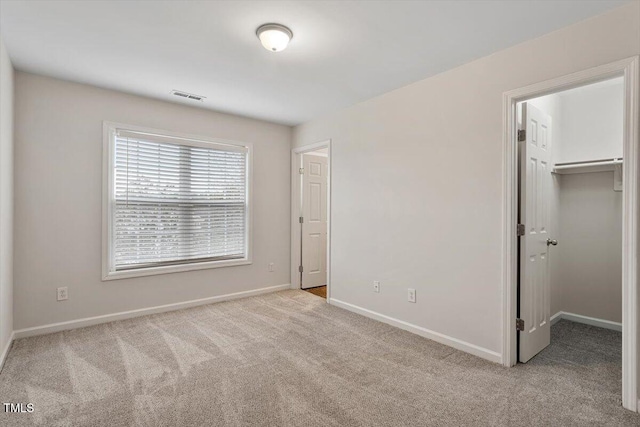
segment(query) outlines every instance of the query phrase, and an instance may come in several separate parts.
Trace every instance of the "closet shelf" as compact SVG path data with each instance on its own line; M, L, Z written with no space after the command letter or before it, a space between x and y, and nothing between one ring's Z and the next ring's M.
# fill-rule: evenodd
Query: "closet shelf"
M623 158L614 158L612 159L608 159L580 162L557 163L553 169L553 173L560 174L568 174L585 173L598 172L615 171L616 167L623 164Z

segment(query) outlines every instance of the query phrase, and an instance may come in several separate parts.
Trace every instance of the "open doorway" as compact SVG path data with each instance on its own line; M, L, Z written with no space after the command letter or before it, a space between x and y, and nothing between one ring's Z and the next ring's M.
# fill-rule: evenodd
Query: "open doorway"
M601 381L610 385L621 381L622 279L622 220L623 116L624 82L622 76L527 100L518 104L519 125L518 156L520 161L519 194L520 251L518 299L518 317L521 323L519 334L518 361L524 364L535 357L551 357L555 360L577 365L590 359L598 352L602 353L599 362L608 367L607 374L617 372L616 381Z
M505 93L505 246L504 282L505 314L503 364L513 366L519 362L532 369L541 364L547 369L556 367L570 381L583 381L568 375L585 375L605 393L621 396L624 408L637 411L637 338L638 142L638 58L634 57Z
M292 157L292 260L292 287L301 289L328 300L329 296L329 262L330 222L329 212L330 202L330 141L293 150Z

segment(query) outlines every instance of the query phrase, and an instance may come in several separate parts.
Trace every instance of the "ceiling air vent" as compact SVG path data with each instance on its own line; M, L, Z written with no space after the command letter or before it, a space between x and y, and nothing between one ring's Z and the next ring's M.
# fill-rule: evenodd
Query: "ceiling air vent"
M187 99L189 99L198 101L202 101L207 97L203 96L197 95L181 91L174 90L170 93L173 95Z

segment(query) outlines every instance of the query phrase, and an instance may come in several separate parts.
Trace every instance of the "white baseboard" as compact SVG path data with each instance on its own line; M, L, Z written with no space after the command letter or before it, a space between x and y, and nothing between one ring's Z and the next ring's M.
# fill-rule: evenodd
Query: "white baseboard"
M242 298L268 293L291 289L291 284L279 285L235 293L199 299L134 310L68 321L22 329L14 331L14 337L16 339L46 334L104 323L147 315L177 310L219 302Z
M552 326L562 319L562 315L563 313L564 312L560 311L550 317L550 325Z
M328 302L336 306L382 322L416 334L429 339L495 363L501 363L503 358L501 354L461 340L394 318L345 302L332 298Z
M15 338L15 332L12 332L5 346L0 355L0 372L2 371L5 361L10 350L13 342Z
M562 319L585 324L598 327L618 331L622 331L622 325L621 323L585 316L561 311L551 316L550 321L551 325L553 325Z

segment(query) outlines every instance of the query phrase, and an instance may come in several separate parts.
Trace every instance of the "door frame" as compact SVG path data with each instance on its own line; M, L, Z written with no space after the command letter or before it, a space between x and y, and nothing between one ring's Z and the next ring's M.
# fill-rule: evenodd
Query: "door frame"
M624 407L635 412L638 408L637 377L638 289L637 274L638 266L639 200L638 191L640 143L639 138L640 117L639 72L640 58L636 56L513 90L503 94L503 263L502 294L503 298L502 351L502 365L510 367L517 363L517 333L516 329L518 245L517 236L518 206L518 185L519 163L517 157L517 103L538 97L616 77L624 77L623 188L622 300L622 402Z
M327 303L330 299L331 295L331 265L330 261L331 253L331 181L332 158L331 139L319 142L292 149L291 160L291 287L294 289L301 289L301 285L300 274L298 270L301 260L301 229L299 219L302 211L301 200L302 193L301 178L299 171L301 164L303 154L315 151L326 147L328 151L327 200L327 258L326 263L327 273Z

